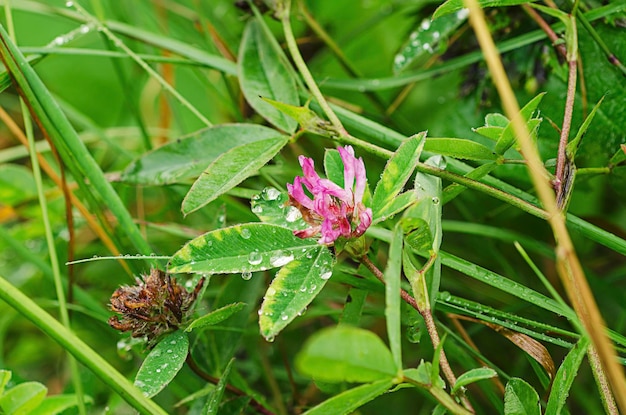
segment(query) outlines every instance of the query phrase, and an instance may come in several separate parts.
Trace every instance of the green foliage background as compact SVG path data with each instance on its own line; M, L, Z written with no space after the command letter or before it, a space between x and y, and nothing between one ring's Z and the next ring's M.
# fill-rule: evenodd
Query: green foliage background
M321 167L325 148L335 148L332 140L308 133L292 141L268 164L233 190L185 217L180 206L195 177L187 176L165 183L148 171L145 175L154 183L140 182L129 167L152 149L191 135L202 136L207 126L94 27L48 47L44 46L82 25L84 18L63 1L14 0L10 3L18 45L26 56L41 54L34 67L121 198L157 258L125 261L133 275L146 274L156 261L164 268L167 258L193 237L222 227L258 220L250 209L250 198L270 185L285 193L285 184L301 173L296 158L305 153ZM402 72L393 73L394 56L411 40L410 35L440 5L431 1L299 1L331 37L359 76L352 76L303 18L292 18L301 53L323 92L335 105L349 109L406 137L428 129L428 137L460 137L493 147L494 143L472 130L485 124L485 115L503 111L467 21L454 30L448 47L419 58ZM293 368L304 340L322 328L336 324L349 311L346 298L358 288L368 292L357 324L385 339L384 287L372 278L354 279L368 272L345 259L338 264L331 280L306 311L269 344L259 333L257 310L274 273L258 272L248 281L236 275L213 275L197 310L199 315L239 301L247 308L192 339L192 347L204 370L219 379L231 358L236 357L228 382L281 413L292 413L314 405L352 385L314 382ZM246 23L254 17L228 0L107 1L94 0L79 3L101 20L213 124L242 123L269 125L243 99L236 61ZM626 167L609 163L626 141L626 86L622 72L611 64L588 32L579 27L579 46L585 89L578 87L573 122L574 132L601 97L605 98L584 139L575 162L580 170L568 212L615 235L621 247L626 246ZM553 239L547 222L479 192L469 189L443 207L443 251L547 295L545 289L512 244L520 242L557 289L562 291L554 267ZM0 124L0 274L52 314L58 311L36 189L27 153L4 124ZM543 118L536 140L544 161L556 158L558 127L562 122L567 81L566 67L532 21L517 6L486 9L496 43L510 47L502 58L521 105L545 91L537 116ZM515 297L511 291L482 283L444 262L436 315L442 333L448 333L445 348L458 374L479 366L446 313L495 317L497 311L473 307L471 301L509 313L503 320L527 318L558 366L577 339L565 318ZM134 284L133 277L115 259L61 266L65 277L71 272L75 279L75 300L70 308L73 331L121 372L132 379L144 355L141 348L107 326L109 296L120 285ZM72 392L64 350L6 304L0 302L0 367L13 371L13 383L35 380L46 384L50 393ZM624 250L609 248L573 228L572 235L593 292L623 357L626 314ZM525 379L545 399L547 375L535 361L500 334L483 324L463 323L487 365L497 370L502 382L513 377ZM74 210L75 230L70 239L62 191L45 177L45 188L59 261L112 255ZM155 400L170 413L201 413L203 399L180 402L208 385L186 366ZM403 360L405 368L433 358L433 350L418 312L402 304ZM384 411L429 413L437 402L414 388L384 395L361 408L359 413L374 414ZM625 7L613 4L591 24L616 57L626 60ZM572 413L601 413L603 409L588 365L582 365L567 402ZM84 368L80 369L85 393L93 398L93 412L129 413L129 406ZM471 393L478 412L499 413L505 410L500 390L484 380ZM352 135L394 151L400 142L383 130L344 121ZM504 164L492 175L522 190L534 192L523 164ZM16 122L22 123L17 91L12 86L0 95L0 104ZM364 157L372 192L387 161L356 149ZM113 227L108 230L120 252L130 257L139 253L123 231ZM384 266L389 239L376 237L371 248ZM284 40L279 23L266 14L263 20L282 47ZM97 207L79 190L77 196L111 222L106 200ZM39 130L35 131L42 155L59 169ZM223 402L221 413L237 413L238 398ZM200 153L192 160L207 164L214 159ZM600 4L588 0L586 8L599 11ZM439 73L411 83L434 68ZM531 43L524 39L536 31L539 39ZM520 158L513 149L505 157ZM70 185L85 178L67 178ZM467 64L452 65L463 57Z

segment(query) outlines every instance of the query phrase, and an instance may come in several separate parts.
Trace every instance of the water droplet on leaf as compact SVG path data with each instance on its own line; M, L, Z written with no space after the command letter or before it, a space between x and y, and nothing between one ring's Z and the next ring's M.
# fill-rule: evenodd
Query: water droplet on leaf
M262 261L263 260L262 253L261 255L258 251L254 251L250 253L248 257L248 262L252 265L259 265Z
M248 271L243 271L241 275L243 280L250 280L252 277L252 272Z

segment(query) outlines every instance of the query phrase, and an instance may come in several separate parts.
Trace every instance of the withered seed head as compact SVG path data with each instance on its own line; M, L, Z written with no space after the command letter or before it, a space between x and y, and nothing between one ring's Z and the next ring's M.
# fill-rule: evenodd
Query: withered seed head
M121 332L130 331L133 337L147 337L149 346L155 344L157 339L163 334L178 329L180 325L184 324L189 317L193 305L206 279L200 279L193 292L189 293L184 287L178 284L174 278L157 269L152 269L149 275L144 277L143 281L137 277L135 286L122 286L113 293L110 300L110 309L120 315L109 317L108 324Z

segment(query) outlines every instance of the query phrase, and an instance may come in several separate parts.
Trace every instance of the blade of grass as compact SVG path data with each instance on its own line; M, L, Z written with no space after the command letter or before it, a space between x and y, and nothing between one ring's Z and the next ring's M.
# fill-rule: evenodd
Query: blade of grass
M40 329L70 353L113 390L117 393L135 409L145 415L168 415L163 409L151 400L144 396L132 383L116 370L103 358L78 337L47 313L38 305L2 277L0 275L0 298L19 313L32 322Z

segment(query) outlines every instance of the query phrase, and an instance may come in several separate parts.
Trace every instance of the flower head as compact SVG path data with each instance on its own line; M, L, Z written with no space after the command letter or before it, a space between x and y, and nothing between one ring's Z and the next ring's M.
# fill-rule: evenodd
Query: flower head
M143 281L137 277L136 281L137 285L120 287L112 295L110 301L110 309L122 316L112 316L108 322L110 326L120 331L131 331L133 337L147 337L149 346L154 345L157 339L163 334L175 330L181 325L185 323L190 315L192 307L204 283L204 277L199 281L193 292L187 292L175 279L156 269L152 269L149 276L145 276Z
M365 167L362 158L355 158L352 146L338 148L344 167L344 188L329 180L321 178L315 171L313 159L302 156L298 157L304 175L295 177L293 184L287 184L289 203L299 209L303 218L312 227L302 230L294 231L295 235L301 238L308 238L321 233L320 244L329 245L334 243L339 237L354 238L361 236L370 225L372 221L372 210L364 206L362 201L366 185ZM313 197L312 199L304 192L303 185Z

